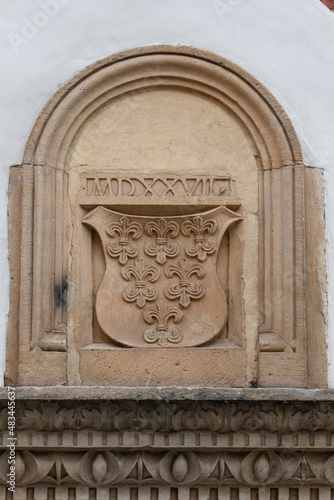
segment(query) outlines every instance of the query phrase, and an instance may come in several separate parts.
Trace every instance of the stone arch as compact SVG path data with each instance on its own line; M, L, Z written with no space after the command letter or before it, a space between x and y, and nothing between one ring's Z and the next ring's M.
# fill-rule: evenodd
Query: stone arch
M62 169L71 140L87 117L107 101L115 97L139 89L170 85L196 90L220 101L237 116L252 138L254 146L259 155L259 169L264 170L303 163L298 139L289 118L276 100L261 83L239 67L227 60L210 53L187 47L156 46L126 51L100 60L81 71L54 94L41 113L34 126L27 143L24 155L24 164L49 165Z
M80 237L82 208L94 208L94 202L74 201L81 191L79 177L85 175L86 153L76 162L77 143L82 145L83 130L90 133L89 124L109 106L124 100L128 103L142 93L157 95L167 89L210 102L231 118L233 132L229 135L233 151L238 145L230 137L238 130L249 146L247 160L255 163L258 174L256 189L251 193L256 199L256 228L253 246L249 245L248 260L230 265L237 267L238 282L236 286L239 304L245 301L240 284L245 278L248 288L249 312L240 305L234 317L243 316L244 327L227 339L233 343L233 350L223 346L217 366L220 370L216 378L185 379L179 385L266 386L293 386L324 385L325 375L310 369L310 353L307 347L308 326L307 322L305 220L305 174L299 142L289 119L279 104L263 85L234 64L213 54L186 47L157 46L131 50L103 59L84 69L57 92L42 111L28 140L21 169L23 181L20 186L16 172L16 203L22 206L20 273L16 285L19 298L10 315L18 317L18 349L12 344L13 334L9 332L11 341L7 352L21 363L18 375L8 363L7 379L16 381L20 385L52 385L56 384L81 385L119 385L124 376L102 378L102 371L106 363L112 363L108 349L98 354L100 366L91 378L85 378L79 367L91 362L87 353L95 349L95 342L81 339L90 335L81 332L85 314L85 305L90 299L78 292L83 277L78 247L89 245L91 235ZM98 161L98 148L105 148L103 159L110 153L104 134L93 149L92 162L105 172L107 167ZM166 385L170 381L163 371L151 385ZM324 360L324 343L322 339L313 351ZM256 246L258 251L250 278L246 275ZM225 204L228 209L236 209L240 204L237 196ZM246 332L248 321L258 325L251 335ZM117 352L120 363L127 363L125 353ZM242 365L248 366L238 379L237 373ZM146 352L141 359L143 364L148 360ZM186 364L196 355L191 351ZM256 308L256 319L249 319ZM205 357L210 350L200 349ZM230 250L230 258L234 259L234 251ZM139 383L146 384L144 375ZM250 173L245 166L245 177ZM172 385L177 384L177 375ZM124 382L133 386L133 381ZM191 171L191 161L187 171Z

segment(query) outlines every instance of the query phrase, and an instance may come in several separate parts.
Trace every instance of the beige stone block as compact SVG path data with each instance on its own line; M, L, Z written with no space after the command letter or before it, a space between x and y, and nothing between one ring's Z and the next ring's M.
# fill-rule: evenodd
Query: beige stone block
M305 233L306 255L306 287L309 292L306 296L307 334L308 370L308 385L311 387L327 387L327 366L326 343L326 326L327 288L325 263L324 202L324 192L323 173L321 169L313 168L307 168L305 171L305 218L306 222ZM313 334L317 331L317 335Z
M22 365L19 378L19 385L30 386L38 386L40 387L48 385L52 385L57 386L66 384L66 354L61 352L42 352L38 350L37 352L31 352L21 353L20 358Z
M246 361L245 353L240 349L212 349L208 348L200 350L187 348L177 349L160 348L154 350L142 348L133 349L93 350L86 349L82 350L80 368L83 385L145 386L183 386L242 387L247 385L245 370L239 368L245 365Z

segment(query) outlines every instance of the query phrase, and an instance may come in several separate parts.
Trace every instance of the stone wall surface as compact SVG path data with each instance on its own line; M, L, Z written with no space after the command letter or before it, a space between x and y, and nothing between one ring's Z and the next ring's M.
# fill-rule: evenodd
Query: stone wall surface
M0 312L0 350L6 358L5 385L0 391L0 499L9 500L328 500L334 499L334 409L333 388L333 222L334 94L328 82L334 81L333 14L319 0L270 0L141 1L14 0L1 6L1 63L3 71L0 123L1 173L0 266L4 284Z
M318 171L318 184L323 168L327 195L326 215L327 225L328 289L329 311L327 326L327 341L329 352L329 383L331 384L332 321L331 310L332 285L330 264L332 248L331 221L332 213L331 202L332 180L331 169L334 159L332 144L332 123L333 93L327 81L332 81L333 55L330 49L333 26L332 13L317 0L307 0L301 10L299 1L268 2L236 1L190 2L169 2L168 7L162 2L124 3L100 1L96 10L87 1L80 2L80 9L75 1L56 0L47 2L17 1L3 5L2 27L2 69L4 77L1 84L4 89L1 136L3 153L1 157L2 186L1 199L2 213L6 213L6 196L9 166L21 163L25 143L36 118L52 94L72 76L88 64L118 51L134 47L163 43L187 45L214 52L237 63L263 83L279 101L292 121L302 148L304 164ZM9 279L7 263L6 218L1 218L3 295L1 314L2 355L4 360L4 344L7 318ZM325 317L326 295L316 309Z

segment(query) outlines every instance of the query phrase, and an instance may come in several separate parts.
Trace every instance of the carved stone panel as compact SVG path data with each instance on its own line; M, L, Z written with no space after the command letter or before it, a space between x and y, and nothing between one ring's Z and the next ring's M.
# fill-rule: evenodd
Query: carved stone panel
M201 345L212 341L219 336L227 321L227 309L226 296L217 276L217 253L225 232L232 223L240 220L240 216L223 207L190 216L156 217L124 215L100 206L94 209L83 218L83 222L95 229L101 239L106 265L106 271L96 296L96 310L97 320L103 332L114 341L127 347L148 347L148 345L166 347L189 347Z
M12 168L11 180L10 217L15 219L10 236L12 282L8 345L7 382L15 385L71 385L243 387L248 386L326 386L323 294L322 244L314 251L311 242L323 239L321 185L317 175L305 170L297 137L286 114L264 87L236 66L211 54L184 47L153 47L109 57L84 70L55 95L37 121L27 145L22 166ZM313 357L321 361L316 369L312 368ZM17 207L21 207L20 218L16 220ZM319 200L314 210L312 199Z
M174 384L185 383L188 377L201 384L201 374L196 375L193 359L199 359L197 349L206 345L203 358L216 367L214 377L221 378L227 365L232 385L240 383L246 372L241 370L238 375L236 369L244 342L244 327L239 327L242 314L241 287L243 245L237 231L234 238L230 230L243 220L235 181L228 175L147 175L92 171L89 175L77 168L79 174L71 177L70 191L80 193L72 198L73 211L80 205L81 220L75 222L82 241L80 253L81 299L86 306L81 313L81 337L82 355L85 362L81 364L81 373L86 384L98 379L91 367L90 352L94 351L95 369L100 379L112 382L118 372L132 385L132 372L118 370L120 353L137 366L136 379L144 383L147 375L141 377L142 368L138 367L138 361L144 365L146 374L160 386L161 369L155 367L163 360L177 367L168 377ZM105 362L113 363L116 372L106 372L101 365ZM220 368L216 349L223 350L225 361ZM233 309L228 302L228 296L233 296ZM163 355L161 349L168 349Z

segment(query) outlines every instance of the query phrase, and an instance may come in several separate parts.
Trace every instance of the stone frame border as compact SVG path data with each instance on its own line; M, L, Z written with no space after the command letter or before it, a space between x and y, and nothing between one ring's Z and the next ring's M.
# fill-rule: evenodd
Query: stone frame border
M45 370L51 363L55 368L54 385L66 382L73 386L79 383L75 375L69 378L66 366L66 349L73 350L66 333L66 313L74 314L68 291L68 251L62 235L66 232L66 219L63 215L64 164L74 132L85 117L78 108L81 99L98 104L103 86L113 74L117 79L117 63L124 63L124 73L134 65L143 79L162 77L166 69L168 59L182 73L194 63L198 75L214 92L222 84L230 104L236 110L253 140L254 150L259 162L260 211L260 277L263 293L259 300L259 306L263 312L263 322L259 330L259 375L252 385L269 386L323 387L327 385L326 355L323 312L324 292L319 283L324 281L323 251L323 208L321 179L318 174L302 166L302 156L298 140L288 117L267 89L239 67L213 54L188 47L156 46L125 51L97 62L80 72L57 92L42 111L28 140L22 165L12 167L10 183L12 190L9 201L10 231L9 238L11 269L10 315L8 329L6 382L15 385L33 385L36 380L25 376L25 366L40 364L40 370ZM55 277L53 287L57 292L59 307L55 307L54 297L45 295L41 282L45 277L45 273ZM42 303L56 322L47 331L41 316ZM48 228L46 235L39 228L44 225L44 232L54 213L54 228ZM48 249L50 233L54 243L56 258ZM16 365L20 366L20 377L16 371ZM56 193L50 204L49 196ZM315 239L320 243L313 249ZM308 200L308 194L312 194L314 199ZM320 279L315 270L320 268ZM43 187L49 185L50 193ZM272 265L280 261L280 266Z

